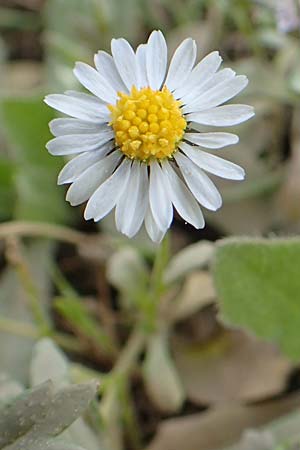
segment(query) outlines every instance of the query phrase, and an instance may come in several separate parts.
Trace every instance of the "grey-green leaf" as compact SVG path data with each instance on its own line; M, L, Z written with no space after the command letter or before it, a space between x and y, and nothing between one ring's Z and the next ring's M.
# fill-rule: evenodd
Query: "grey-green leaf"
M0 449L11 450L18 450L22 449L27 450L39 449L44 450L51 441L51 438L58 436L63 431L83 413L96 394L97 386L95 382L69 386L55 391L52 381L48 381L30 390L26 391L15 399L11 404L6 405L0 409ZM79 450L81 447L75 447L70 444L70 450Z
M38 419L44 416L46 406L50 400L53 387L52 382L47 382L23 393L16 398L16 400L0 409L0 449L12 443L22 435L28 432L34 425Z
M86 450L82 447L62 440L53 439L55 440L51 440L51 442L46 442L46 446L42 447L41 446L41 450L47 449L48 450ZM33 450L40 450L39 448L35 449L30 449Z
M58 391L57 392L52 399L46 414L45 417L41 417L35 424L34 431L42 435L51 436L57 436L80 416L81 416L86 409L88 405L95 396L97 389L97 383L93 382L68 386Z
M30 370L32 384L38 384L50 378L54 383L56 389L70 384L70 364L66 357L57 345L50 338L44 338L38 341L34 347ZM97 437L84 421L83 417L80 417L63 433L62 438L67 442L71 442L75 444L81 445L87 450L99 450L99 442Z
M15 443L4 448L7 450L21 450L19 449L26 450L87 450L82 447L72 444L62 440L52 439L54 438L47 439L36 437L32 438L32 437L25 436L19 440Z
M14 380L9 378L5 373L0 373L0 405L3 404L7 403L12 399L19 395L23 390L24 389L22 385L18 382Z

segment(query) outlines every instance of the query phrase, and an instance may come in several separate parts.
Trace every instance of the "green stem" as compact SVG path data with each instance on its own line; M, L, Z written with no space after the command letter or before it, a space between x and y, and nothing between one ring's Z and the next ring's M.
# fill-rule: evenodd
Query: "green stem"
M0 318L0 331L29 339L36 340L38 339L40 335L38 330L33 325L17 321L12 319L6 318ZM82 353L85 349L85 347L77 341L77 340L70 336L59 333L56 333L50 337L65 350L77 353Z
M138 323L130 336L127 341L125 346L120 355L111 373L112 376L128 376L131 372L135 365L136 360L144 345L145 341L145 334Z
M121 395L121 400L123 404L123 419L130 442L130 447L136 450L142 449L142 441L140 433L139 428L135 407L133 400L131 397L130 388L130 384L126 383L122 386Z
M164 281L164 272L169 259L169 249L170 245L168 233L163 240L160 246L157 250L150 279L150 287L148 292L145 292L144 299L145 308L144 309L144 315L145 325L147 329L151 332L155 328L157 320L158 310L162 296L165 292L166 287Z
M105 423L110 447L116 450L120 450L123 448L122 437L122 431L121 422L123 413L126 409L127 405L122 404L122 387L127 385L131 373L135 367L137 359L144 346L146 337L139 324L137 324L128 339L114 367L108 376L109 378L100 406L100 414Z
M158 310L161 298L165 290L165 285L163 279L164 271L169 259L169 238L166 236L156 254L150 279L150 288L145 290L141 304L143 308L141 320L137 322L132 332L119 356L115 365L108 377L100 407L100 414L105 424L110 447L116 450L121 450L123 447L122 432L122 419L125 426L133 448L140 448L140 439L137 422L135 416L134 406L131 401L129 391L131 373L135 369L138 357L146 344L147 332L152 332L157 322Z
M157 251L154 262L153 269L151 277L151 289L153 297L154 302L159 301L160 294L162 294L165 290L165 285L163 279L164 271L168 262L169 258L170 248L170 243L169 234L166 234L160 246Z

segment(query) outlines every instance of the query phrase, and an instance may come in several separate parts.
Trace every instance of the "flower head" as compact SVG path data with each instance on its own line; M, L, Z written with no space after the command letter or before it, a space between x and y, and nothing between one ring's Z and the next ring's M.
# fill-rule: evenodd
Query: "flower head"
M72 91L46 96L45 103L72 118L53 119L50 123L50 128L55 138L48 142L47 148L52 155L69 155L80 154L67 163L59 175L58 184L71 183L66 198L74 206L87 201L84 215L86 219L100 220L115 208L116 225L119 231L132 238L144 223L151 240L160 242L173 220L173 206L184 220L197 228L204 228L204 219L199 204L210 210L217 210L222 202L220 194L206 172L228 179L239 180L244 179L244 169L205 150L213 150L237 143L239 138L234 134L222 132L203 132L204 126L225 127L238 124L252 117L254 113L252 107L245 105L223 105L247 86L248 80L229 69L218 70L222 60L217 52L212 52L196 65L196 43L191 39L184 40L175 52L167 69L167 47L163 34L159 31L153 31L146 44L140 45L135 52L125 39L113 39L111 46L112 56L100 50L95 56L95 69L84 63L76 63L74 74L80 82L91 94Z

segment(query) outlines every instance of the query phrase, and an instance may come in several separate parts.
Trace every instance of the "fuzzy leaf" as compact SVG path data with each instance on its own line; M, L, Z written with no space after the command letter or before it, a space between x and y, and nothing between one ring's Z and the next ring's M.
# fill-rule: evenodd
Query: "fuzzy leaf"
M55 388L70 385L70 365L66 357L51 339L47 338L42 338L35 346L33 352L33 356L31 364L31 381L34 385L50 379L55 383ZM85 422L83 418L79 417L63 434L63 438L67 441L78 445L82 445L86 450L99 450L99 441L96 436L90 428Z
M0 449L5 448L5 446L12 443L22 435L26 434L34 425L35 423L45 410L46 404L50 402L52 385L49 381L30 390L28 390L21 394L11 403L0 409Z
M62 440L38 438L34 438L25 436L16 443L12 444L5 448L5 450L20 450L21 448L25 450L87 450L82 447L66 442Z
M52 436L56 436L73 423L85 410L90 402L94 397L96 392L97 386L94 382L84 384L68 386L58 391L52 398L50 407L47 411L46 416L36 423L35 427L38 433Z
M47 442L43 441L38 444L39 446L35 448L30 449L32 450L44 450L45 448L48 450L85 450L83 447L66 442L61 440L58 440L54 439L56 440L51 440L51 442Z
M48 381L30 390L26 391L20 395L11 403L4 406L0 409L0 449L11 450L18 450L21 448L25 450L35 450L47 448L51 442L51 438L57 436L80 416L85 410L90 402L96 394L97 385L93 382L77 385L69 386L56 391L52 382ZM71 444L70 450L76 449Z
M300 354L300 324L299 303L300 281L299 273L300 259L300 239L253 240L247 239L228 239L221 242L217 250L214 271L214 277L220 304L221 316L224 321L234 326L244 327L259 336L278 344L285 353L293 360L299 360Z

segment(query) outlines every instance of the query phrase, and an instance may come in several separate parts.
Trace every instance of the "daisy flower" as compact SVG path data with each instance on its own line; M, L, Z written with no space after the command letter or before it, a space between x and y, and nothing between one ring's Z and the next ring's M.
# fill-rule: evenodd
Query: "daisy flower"
M152 241L160 242L171 224L173 217L173 206L184 220L199 229L204 227L204 220L200 205L214 211L220 207L222 202L220 194L206 172L232 180L244 179L244 169L215 155L210 151L238 143L238 135L224 132L203 132L208 127L226 127L236 125L252 117L254 113L252 107L239 104L224 104L246 87L248 81L245 76L237 75L229 68L219 70L222 60L217 51L210 53L196 65L196 42L189 38L183 41L175 51L168 67L167 44L161 31L153 31L146 44L139 45L135 53L126 39L113 39L111 43L111 55L101 50L94 57L95 68L81 62L76 63L74 73L77 79L90 93L68 91L63 94L48 95L45 99L47 105L71 117L54 119L50 123L50 129L55 138L48 142L47 148L51 155L77 155L64 166L58 177L58 184L70 183L66 198L74 206L87 201L84 215L85 219L100 220L115 208L115 218L117 230L132 238L144 224Z

